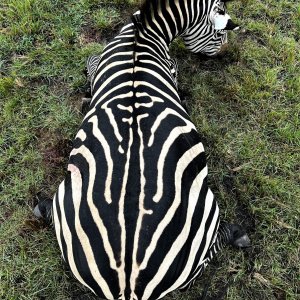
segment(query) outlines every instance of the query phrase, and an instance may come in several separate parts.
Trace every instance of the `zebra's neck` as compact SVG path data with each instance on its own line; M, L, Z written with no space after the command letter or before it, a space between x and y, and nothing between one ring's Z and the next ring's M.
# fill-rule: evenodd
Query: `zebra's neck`
M203 20L204 16L209 17L207 13L210 11L214 1L208 0L177 0L173 1L167 0L147 0L141 10L141 20L144 30L149 34L155 37L160 41L168 46L172 41L175 38L184 34L187 29L191 30L191 29L199 20L206 21Z

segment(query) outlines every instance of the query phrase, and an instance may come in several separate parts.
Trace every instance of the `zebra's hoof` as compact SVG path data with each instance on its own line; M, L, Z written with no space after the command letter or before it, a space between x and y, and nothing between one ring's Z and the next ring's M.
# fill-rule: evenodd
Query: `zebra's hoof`
M43 218L43 217L39 208L39 204L37 204L34 209L33 212L36 218L40 219Z
M41 200L39 196L37 196L37 197L39 201L37 205L35 207L33 211L33 213L38 219L42 219L48 223L50 224L52 220L52 206L53 202L52 200L48 198L42 198Z
M247 234L244 234L243 236L239 238L234 241L234 246L238 248L247 248L251 246L251 242Z
M235 224L231 224L230 227L231 243L234 247L239 248L247 248L251 246L251 242L248 236L243 228L239 225Z

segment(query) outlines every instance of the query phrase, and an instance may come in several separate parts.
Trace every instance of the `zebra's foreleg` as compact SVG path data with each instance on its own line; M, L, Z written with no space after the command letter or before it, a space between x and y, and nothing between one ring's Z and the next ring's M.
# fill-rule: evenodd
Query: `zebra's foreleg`
M183 291L188 289L194 284L195 280L201 276L209 263L217 254L223 248L228 245L231 245L238 248L245 248L250 247L250 240L248 236L241 226L236 224L221 223L218 229L217 235L215 240L210 246L202 262L196 270L194 271L193 276L189 283L179 288L179 289ZM205 299L205 295L208 289L205 289L202 296L199 300Z
M43 220L48 224L50 225L52 222L52 208L53 200L49 198L39 195L37 195L38 203L35 207L33 212L36 217Z
M247 248L251 246L250 240L244 229L239 225L235 224L221 223L218 230L215 242L211 245L205 257L204 262L201 267L198 277L202 274L207 266L210 262L216 255L221 249L228 245L231 245L237 248ZM209 286L209 283L204 289L202 294L199 300L205 300L206 296ZM189 286L193 284L195 280L193 280Z

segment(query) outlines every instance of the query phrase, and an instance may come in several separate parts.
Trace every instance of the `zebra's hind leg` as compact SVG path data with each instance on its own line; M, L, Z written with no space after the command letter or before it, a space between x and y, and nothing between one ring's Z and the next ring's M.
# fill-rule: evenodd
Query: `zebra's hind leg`
M217 234L215 242L211 245L209 250L206 255L205 259L208 264L218 252L223 248L228 245L231 245L237 248L247 248L251 246L251 243L249 238L244 229L240 225L236 224L229 224L224 222L220 224Z
M39 194L37 196L38 200L38 204L35 207L33 212L36 217L43 220L48 224L50 225L52 222L52 208L53 200Z
M239 249L243 248L247 248L251 246L251 243L249 238L242 226L235 224L221 223L218 230L216 238L214 242L210 247L204 259L204 262L201 267L196 277L190 282L189 286L193 285L194 282L197 277L201 276L206 267L219 251L227 245L231 245ZM199 300L205 300L209 285L207 285L202 294Z

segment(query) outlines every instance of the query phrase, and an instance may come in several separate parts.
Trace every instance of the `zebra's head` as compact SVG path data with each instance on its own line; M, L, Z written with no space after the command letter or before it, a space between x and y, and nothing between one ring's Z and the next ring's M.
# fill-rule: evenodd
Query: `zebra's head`
M227 30L238 30L240 27L232 21L230 17L226 11L226 3L229 0L212 0L210 1L203 1L203 14L198 16L200 17L195 20L194 24L187 29L182 36L185 44L187 48L194 53L200 53L209 56L214 56L222 52L227 45ZM206 3L206 8L204 4L204 3Z

